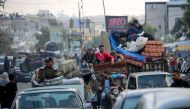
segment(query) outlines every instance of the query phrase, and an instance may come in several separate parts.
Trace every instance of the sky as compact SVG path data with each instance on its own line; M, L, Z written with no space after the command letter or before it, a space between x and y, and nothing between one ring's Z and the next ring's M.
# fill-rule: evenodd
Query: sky
M5 7L3 11L9 13L14 12L18 12L18 13L23 15L24 14L30 13L31 14L35 14L39 11L37 10L50 10L51 13L55 14L62 13L69 16L73 17L74 16L78 16L78 1L81 8L82 4L84 9L80 8L82 16L87 16L104 15L102 0L7 0L5 4ZM145 9L145 2L151 1L149 0L104 0L106 12L106 15L118 15L116 16L123 15L133 15L135 16L144 15ZM168 1L166 0L150 0L153 1ZM83 9L83 13L82 11Z

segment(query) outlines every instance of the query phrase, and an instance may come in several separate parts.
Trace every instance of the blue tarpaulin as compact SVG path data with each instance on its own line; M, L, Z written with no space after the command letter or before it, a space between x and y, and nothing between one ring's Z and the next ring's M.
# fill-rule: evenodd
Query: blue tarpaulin
M117 47L117 43L115 38L112 34L111 32L109 36L111 48L117 52L120 53L125 56L132 58L136 61L145 62L145 57L137 53L133 53L126 50L125 50L118 48Z

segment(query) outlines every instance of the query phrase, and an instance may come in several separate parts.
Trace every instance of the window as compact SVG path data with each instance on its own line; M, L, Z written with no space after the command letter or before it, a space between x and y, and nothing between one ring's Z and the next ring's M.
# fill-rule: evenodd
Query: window
M141 96L139 95L140 96L126 97L126 98L123 104L122 109L135 109L136 106Z
M153 9L157 8L157 6L158 5L154 4L152 6Z
M131 77L129 78L128 89L136 89L136 78L135 77Z
M24 94L18 97L18 109L26 109L30 108L28 109L43 108L79 108L80 106L79 107L79 102L77 98L77 96L74 92L68 91L55 91L57 92L53 91L55 92L42 92L36 93Z
M170 86L168 84L168 79L166 74L159 74L157 75L149 75L139 76L138 79L138 83L139 89L148 88L155 88L166 87Z

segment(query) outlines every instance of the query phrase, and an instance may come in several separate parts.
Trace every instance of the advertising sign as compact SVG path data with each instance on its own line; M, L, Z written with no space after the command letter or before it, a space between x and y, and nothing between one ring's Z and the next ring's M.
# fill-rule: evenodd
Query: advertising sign
M106 30L107 32L111 32L113 30L119 31L123 31L123 32L127 31L128 21L128 16L107 16L105 17L106 21Z
M62 38L63 30L62 32L61 28L59 28L53 27L55 28L51 28L50 31L50 41L52 42L61 43L62 42Z

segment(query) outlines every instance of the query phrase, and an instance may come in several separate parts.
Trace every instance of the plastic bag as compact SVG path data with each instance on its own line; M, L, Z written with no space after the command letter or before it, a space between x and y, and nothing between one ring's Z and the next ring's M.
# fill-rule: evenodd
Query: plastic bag
M138 37L136 41L134 42L135 41L127 42L127 50L131 52L137 52L142 49L145 45L148 39L149 38L142 37Z

